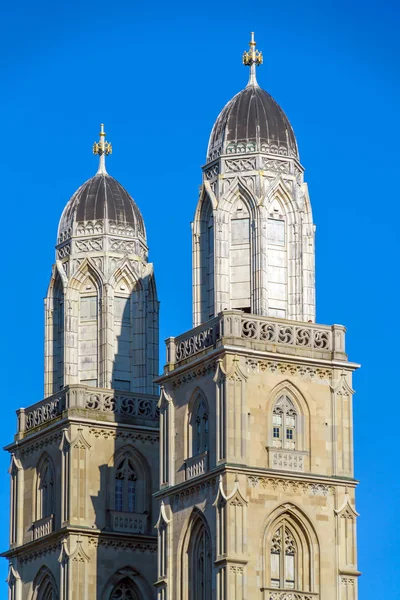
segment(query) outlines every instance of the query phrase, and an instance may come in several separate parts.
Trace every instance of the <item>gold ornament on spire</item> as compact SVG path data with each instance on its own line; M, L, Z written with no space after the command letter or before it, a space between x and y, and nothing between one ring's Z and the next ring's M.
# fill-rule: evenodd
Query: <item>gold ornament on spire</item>
M262 52L256 49L256 43L254 39L254 32L251 32L250 48L249 51L245 51L243 54L243 65L251 67L253 65L258 66L263 63L263 59Z
M108 155L112 153L112 147L111 143L110 143L105 140L106 133L104 131L104 124L101 124L100 138L99 142L95 142L93 145L93 154L102 156L103 155Z
M256 49L256 43L254 39L254 32L251 32L250 48L249 51L245 51L243 55L243 64L250 67L250 75L249 79L248 86L254 86L259 87L256 79L256 67L263 63L263 59L262 52Z
M112 153L112 147L111 143L107 142L105 139L106 134L104 130L104 124L101 124L100 138L99 142L95 142L93 145L93 154L99 155L99 167L97 173L98 174L108 175L107 174L105 163L105 156Z

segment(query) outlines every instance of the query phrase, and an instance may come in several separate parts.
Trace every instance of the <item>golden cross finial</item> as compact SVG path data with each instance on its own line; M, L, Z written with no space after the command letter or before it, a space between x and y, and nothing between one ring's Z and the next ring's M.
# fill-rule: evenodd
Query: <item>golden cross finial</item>
M250 48L249 51L245 51L243 54L243 64L250 67L250 76L248 85L257 85L255 67L260 65L263 63L263 59L262 52L256 49L256 43L254 39L254 32L251 32Z
M95 142L93 145L93 154L99 155L100 159L99 165L98 174L107 174L105 166L105 156L112 153L112 147L111 143L107 142L105 139L106 134L104 130L104 125L103 123L100 125L101 129L99 135L100 137L99 142Z

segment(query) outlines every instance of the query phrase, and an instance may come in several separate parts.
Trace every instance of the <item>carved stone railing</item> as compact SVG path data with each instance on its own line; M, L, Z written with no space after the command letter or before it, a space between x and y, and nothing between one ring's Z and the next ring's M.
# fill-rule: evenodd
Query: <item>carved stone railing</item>
M311 592L303 592L292 590L279 590L271 588L263 588L264 596L264 600L318 600L320 594Z
M269 468L299 472L304 472L306 469L306 462L309 454L306 452L292 450L280 449L269 447L268 449L269 463Z
M185 466L186 480L194 478L203 474L207 472L208 468L208 453L204 451L204 453L194 456L185 460Z
M347 359L345 352L345 328L340 325L328 326L269 317L250 315L238 310L227 310L222 312L216 317L176 338L170 338L166 339L167 353L167 370L171 370L175 365L192 358L204 350L225 343L252 347L256 349L276 352L278 348L281 353L304 355L325 358L337 358L343 360Z
M54 528L54 515L49 515L33 523L33 539L36 540L41 538L53 532Z
M19 433L27 432L62 415L64 410L75 407L96 411L104 415L116 415L120 417L135 418L157 421L159 417L158 397L130 392L121 392L109 389L103 389L80 385L70 385L63 390L25 409L17 410L18 420L18 429Z
M110 511L110 526L113 531L126 533L143 534L147 533L148 515L147 513L133 513L114 511Z
M247 339L256 340L313 349L320 350L332 350L332 333L330 327L323 328L312 324L305 324L300 326L290 324L286 321L285 323L277 322L259 318L241 318L241 337Z
M187 333L175 338L170 338L166 342L173 340L173 347L174 361L179 362L196 354L207 348L215 345L216 341L219 337L219 318L217 317L194 329ZM167 355L167 361L169 362L168 357Z

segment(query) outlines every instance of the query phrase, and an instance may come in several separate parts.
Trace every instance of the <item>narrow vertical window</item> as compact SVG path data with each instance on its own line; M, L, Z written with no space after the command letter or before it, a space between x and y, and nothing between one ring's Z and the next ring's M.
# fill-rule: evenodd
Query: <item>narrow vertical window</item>
M91 295L80 297L79 328L79 381L89 386L96 387L98 383L98 300L97 295Z
M115 478L115 510L119 512L129 512L133 513L136 512L137 503L136 500L136 483L137 479L135 470L131 462L128 458L124 458L118 465Z
M45 459L39 469L38 474L37 501L37 520L39 520L54 514L54 503L55 489L54 474L52 465L48 459Z
M284 448L290 450L296 450L296 428L297 414L292 401L286 396L281 396L274 405L272 419L272 445L277 448Z
M275 531L271 541L270 560L271 588L288 589L296 589L296 564L297 546L293 535L290 529L285 522Z
M13 544L17 542L17 530L18 508L18 470L13 459L11 470L11 503L10 526L10 543Z
M188 550L189 570L188 576L189 588L189 600L209 600L212 596L212 561L211 542L210 537L204 523L198 518L193 528Z
M209 445L209 423L208 408L204 400L200 399L196 410L192 417L192 455L194 456L208 451Z
M250 214L246 206L242 200L238 200L231 215L230 226L230 240L229 244L230 254L229 258L230 266L230 290L231 308L243 310L251 313L251 234Z

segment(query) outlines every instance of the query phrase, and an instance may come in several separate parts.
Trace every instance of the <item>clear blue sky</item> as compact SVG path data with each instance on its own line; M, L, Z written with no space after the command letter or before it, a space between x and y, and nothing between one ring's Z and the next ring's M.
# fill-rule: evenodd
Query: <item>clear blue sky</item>
M195 209L208 138L214 119L227 101L247 83L247 72L240 62L252 29L265 58L257 79L281 104L295 129L309 187L317 231L317 319L323 323L343 323L347 328L349 358L364 365L354 378L356 475L362 482L358 489L359 535L360 599L400 598L397 572L399 561L399 494L397 421L398 387L393 385L398 368L399 249L399 200L398 181L400 150L399 5L393 0L323 2L319 1L254 2L232 1L172 2L37 1L3 4L0 27L0 143L3 291L0 299L2 320L2 417L0 432L2 445L11 441L16 426L14 409L34 403L43 396L43 301L53 260L57 226L63 207L79 185L96 172L97 160L90 152L103 120L114 151L107 168L133 195L144 216L161 299L161 340L191 327L191 246L190 223ZM3 517L0 527L0 547L6 549L8 541L8 455L0 454L0 507ZM6 578L6 560L0 563L0 577Z

